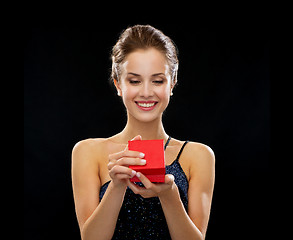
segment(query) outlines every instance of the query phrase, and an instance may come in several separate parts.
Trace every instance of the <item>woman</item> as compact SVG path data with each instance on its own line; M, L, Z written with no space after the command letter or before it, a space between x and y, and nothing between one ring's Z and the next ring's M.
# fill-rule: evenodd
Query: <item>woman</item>
M72 178L76 212L81 234L83 240L98 239L195 239L204 239L206 234L213 192L215 171L215 158L212 150L207 146L199 143L177 140L168 136L163 127L162 118L163 113L167 106L174 87L177 81L178 62L176 49L170 38L166 36L160 31L148 25L137 25L124 30L112 51L112 79L118 94L122 99L127 111L127 123L123 131L109 138L88 139L75 144L72 155ZM152 183L142 173L131 170L128 165L142 165L146 164L143 153L128 150L127 142L131 140L164 139L165 147L166 174L164 183ZM129 179L136 176L141 180L141 184L134 184Z

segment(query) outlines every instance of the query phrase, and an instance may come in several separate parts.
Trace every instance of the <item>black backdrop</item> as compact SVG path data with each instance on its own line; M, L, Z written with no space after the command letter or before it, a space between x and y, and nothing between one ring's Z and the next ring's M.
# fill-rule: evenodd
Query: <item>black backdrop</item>
M270 111L269 40L268 27L262 24L201 28L195 24L165 23L146 22L160 29L174 40L179 50L179 70L178 83L171 101L164 115L163 121L167 133L178 139L197 141L207 144L214 150L216 157L216 179L214 195L207 235L208 240L223 237L227 239L247 239L253 230L255 236L262 233L260 228L265 212L264 206L266 199L264 195L266 189L269 170L270 138ZM133 23L98 24L54 25L36 23L24 29L24 150L24 179L25 239L80 239L74 208L71 184L71 150L75 143L85 138L108 137L122 130L126 122L125 110L118 96L108 82L111 66L110 51L121 31Z

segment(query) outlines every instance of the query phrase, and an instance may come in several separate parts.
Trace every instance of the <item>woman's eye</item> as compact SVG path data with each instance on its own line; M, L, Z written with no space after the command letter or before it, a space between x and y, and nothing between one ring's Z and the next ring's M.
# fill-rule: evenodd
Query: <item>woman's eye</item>
M129 80L130 84L139 84L141 82L138 80Z
M163 80L154 80L153 83L158 84L163 84Z

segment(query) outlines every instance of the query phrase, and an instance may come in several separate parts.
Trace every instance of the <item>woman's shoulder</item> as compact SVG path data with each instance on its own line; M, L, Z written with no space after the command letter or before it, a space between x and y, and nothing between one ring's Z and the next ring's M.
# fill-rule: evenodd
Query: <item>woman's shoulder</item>
M111 138L89 138L77 142L74 146L72 150L72 159L84 159L82 160L88 159L97 160L104 156L106 154L108 147L110 139Z
M87 139L81 140L76 143L73 148L73 153L82 151L82 152L86 150L87 152L90 151L95 151L97 150L103 145L107 142L107 138L89 138Z
M213 152L212 148L205 144L197 142L189 141L188 140L187 148L189 153L192 154L201 155L205 155L214 156L214 150Z
M209 155L214 156L214 152L213 152L212 148L205 144L199 142L189 141L190 140L186 141L180 140L173 138L172 141L173 139L172 145L176 145L180 147L183 147L184 143L189 143L183 148L187 149L184 151L190 155L196 154L197 156L198 154Z
M175 138L176 143L182 147L185 142L188 143L184 148L184 150L182 153L182 158L186 159L189 162L193 164L198 164L205 163L214 164L215 160L215 156L214 152L211 147L205 144L199 142L189 141L184 141L176 140Z
M185 157L188 161L190 164L191 170L202 169L199 171L205 171L204 169L208 170L209 171L215 168L215 156L214 152L211 147L207 145L202 143L189 141L187 145L186 146Z

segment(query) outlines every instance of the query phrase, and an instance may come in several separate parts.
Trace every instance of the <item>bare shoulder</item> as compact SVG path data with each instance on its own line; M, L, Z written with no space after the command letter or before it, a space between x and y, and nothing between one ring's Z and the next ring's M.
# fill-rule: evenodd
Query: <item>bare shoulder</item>
M74 189L85 189L87 185L87 187L93 186L92 189L98 188L100 184L99 171L101 164L100 164L104 158L105 152L104 150L108 140L101 138L92 139L88 139L80 141L74 145L72 152L72 177Z
M77 151L90 150L94 150L98 148L106 142L108 140L105 138L90 138L88 139L82 140L76 143L73 148L73 153L75 153Z
M207 145L201 143L195 142L189 142L186 147L187 149L186 154L190 157L196 157L201 159L203 158L213 162L215 161L215 155L212 149Z
M72 152L72 159L80 159L80 157L83 159L93 158L95 156L96 159L102 152L103 147L106 143L106 139L104 138L91 138L89 139L81 140L74 145Z
M103 155L103 147L106 143L106 139L98 138L93 138L80 141L73 146L72 153L72 183L74 199L75 200L76 212L80 226L82 226L86 220L92 213L97 206L97 204L99 201L99 190L101 185L101 181L99 173L101 158Z
M108 159L109 149L109 138L89 138L91 139L87 139L77 142L74 146L72 152L72 168L80 169L77 171L80 171L82 167L86 170L93 172L99 172L100 166L104 166L104 162Z
M209 171L214 171L215 165L215 155L212 149L208 146L204 144L196 142L189 142L186 146L185 157L188 162L189 162L190 170L191 172L200 171L204 171L202 172Z

